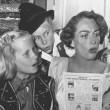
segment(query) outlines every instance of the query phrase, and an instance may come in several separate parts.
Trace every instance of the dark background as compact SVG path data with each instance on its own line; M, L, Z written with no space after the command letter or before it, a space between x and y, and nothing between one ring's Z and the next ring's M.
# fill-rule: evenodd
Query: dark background
M18 8L21 3L26 2L30 2L30 0L0 0L0 35L1 35L6 32L14 29L17 28L18 23L20 19L19 16L19 12ZM39 6L40 6L45 9L47 8L47 0L31 0L31 2Z

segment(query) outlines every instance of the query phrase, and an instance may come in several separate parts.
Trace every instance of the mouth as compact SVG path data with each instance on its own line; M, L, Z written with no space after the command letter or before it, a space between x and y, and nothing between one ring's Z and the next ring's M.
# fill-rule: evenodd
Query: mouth
M90 51L88 52L92 53L96 53L97 52L97 48L92 48L88 50Z
M35 63L31 66L36 67L38 66L38 62Z
M41 56L38 56L37 60L34 62L32 66L37 67L42 63L42 61Z

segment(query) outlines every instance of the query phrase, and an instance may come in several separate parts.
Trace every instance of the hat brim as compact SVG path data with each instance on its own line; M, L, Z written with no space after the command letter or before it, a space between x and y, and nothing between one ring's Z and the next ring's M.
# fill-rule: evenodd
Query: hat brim
M36 14L29 19L26 23L26 30L32 34L35 30L36 32L36 29L40 28L39 27L44 21L46 17L52 17L50 18L54 19L54 11L52 10L48 10L50 11L44 11Z

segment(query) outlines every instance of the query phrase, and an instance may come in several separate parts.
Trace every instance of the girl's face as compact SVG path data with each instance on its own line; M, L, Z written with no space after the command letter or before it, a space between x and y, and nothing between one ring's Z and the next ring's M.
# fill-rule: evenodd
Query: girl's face
M28 73L31 74L36 73L38 69L38 64L37 66L38 62L38 58L37 60L38 56L38 51L33 42L30 35L28 35L24 38L19 38L14 41L13 46L14 46L16 50L15 55L15 63L17 67L17 71L24 73Z
M82 18L76 26L76 29L75 36L73 40L75 46L76 54L83 57L83 58L88 59L94 59L96 56L100 42L100 35L99 28L94 19L90 19L84 18L83 19Z

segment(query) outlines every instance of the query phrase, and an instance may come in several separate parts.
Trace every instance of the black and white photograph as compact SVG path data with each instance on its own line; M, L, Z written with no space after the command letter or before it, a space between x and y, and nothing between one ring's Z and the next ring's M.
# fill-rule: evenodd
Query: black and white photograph
M80 110L91 110L92 107L95 110L104 110L109 109L110 99L110 78L105 76L110 75L110 0L0 0L0 110L66 110L71 110L75 109ZM86 99L90 101L91 106L85 107L84 105L88 104ZM66 71L67 77L69 76L71 80L64 80ZM99 85L93 84L98 82ZM84 73L84 77L80 76ZM87 98L85 94L89 94ZM80 103L81 101L81 107L79 103ZM96 74L97 78L95 76Z

